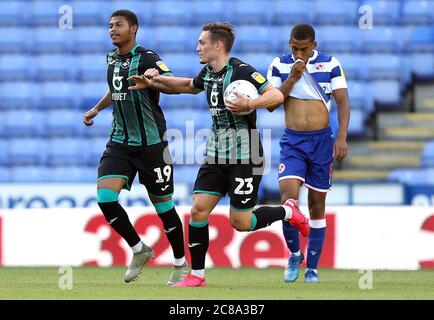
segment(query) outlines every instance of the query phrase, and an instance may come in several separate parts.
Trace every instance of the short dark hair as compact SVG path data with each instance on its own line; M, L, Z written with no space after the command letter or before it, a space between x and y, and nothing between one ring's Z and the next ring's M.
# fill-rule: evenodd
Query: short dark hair
M128 21L129 25L130 26L137 25L138 28L139 26L138 19L135 13L129 10L123 9L121 10L117 10L113 12L110 18L117 16L123 16Z
M235 38L235 29L230 23L226 22L215 22L209 23L204 25L202 29L204 31L210 31L210 38L213 43L217 41L221 41L225 47L227 52L231 51Z
M307 40L309 39L313 41L315 40L315 32L314 28L311 25L303 23L302 24L298 24L294 26L291 32L291 38L292 38L296 40Z

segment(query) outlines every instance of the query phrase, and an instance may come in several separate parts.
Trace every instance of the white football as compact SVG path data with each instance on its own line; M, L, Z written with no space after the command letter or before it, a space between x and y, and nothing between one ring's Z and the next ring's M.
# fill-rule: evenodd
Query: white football
M226 100L229 101L233 101L237 99L237 97L234 92L236 92L250 99L254 99L260 96L255 86L250 82L246 80L237 80L235 81L230 83L225 90L224 95L224 100L226 105ZM245 115L249 114L255 110L256 109L252 109L249 111L235 113L238 115Z

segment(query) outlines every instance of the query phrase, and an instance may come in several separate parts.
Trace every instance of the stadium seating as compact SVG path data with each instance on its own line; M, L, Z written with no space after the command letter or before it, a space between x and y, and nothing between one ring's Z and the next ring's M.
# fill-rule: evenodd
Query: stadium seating
M35 67L34 58L32 55L17 54L12 56L13 55L4 54L0 56L0 70L2 70L2 76L0 81L30 81L34 80Z
M5 160L8 165L42 165L46 164L47 155L48 147L48 141L40 139L24 138L15 138L9 140L9 151Z
M236 26L236 39L231 54L254 66L264 76L272 59L289 51L288 42L292 25L301 22L314 24L319 50L332 54L341 62L347 78L351 106L350 137L362 135L368 130L368 120L378 107L398 108L404 98L403 93L414 80L434 80L434 1L430 0L280 0L262 1L196 0L126 1L114 0L66 1L54 0L22 1L4 0L0 14L0 114L3 124L0 128L0 182L53 181L64 182L95 181L97 165L107 142L112 119L111 107L97 115L93 126L83 127L81 114L97 103L107 90L106 73L106 54L113 46L108 35L108 22L112 11L125 8L135 11L139 19L138 41L142 46L156 51L177 76L195 77L202 68L195 50L202 24L212 21L229 21ZM205 94L195 95L160 95L160 104L165 114L168 128L184 131L186 120L193 120L195 129L211 127L211 120ZM280 108L271 113L262 109L258 113L258 129L271 129L271 144L276 147L284 128L284 109ZM400 181L407 183L410 176L418 181L434 181L433 176L427 168L390 174L391 179L404 176ZM193 183L198 166L179 166L175 172L175 181ZM58 27L62 12L61 5L69 5L73 10L73 29L63 29ZM358 28L358 18L365 12L358 9L364 5L369 6L374 15L372 29ZM422 167L434 167L433 142L427 143L422 154ZM277 168L264 178L265 189L277 191ZM272 164L278 163L278 148L270 148ZM331 116L331 127L337 128L336 110L334 106ZM186 149L184 140L184 158L194 156L195 150ZM64 150L58 146L67 144L69 148ZM79 153L84 146L88 152ZM51 179L52 168L56 169Z
M8 137L28 137L43 136L45 133L45 115L38 111L32 110L28 110L25 109L21 110L12 110L5 113L3 118L3 122L4 134Z
M212 0L208 1L193 1L193 10L192 21L196 24L202 25L211 21L231 21L231 13L232 15L231 4L232 2L228 1L216 0Z
M363 6L368 6L372 9L372 13L374 13L375 24L386 25L396 24L400 18L400 12L401 8L400 5L400 1L394 0L365 0L360 3Z
M425 1L413 0L407 1L402 1L402 13L401 22L407 24L429 24L433 23L434 19L434 1L430 0Z
M425 144L422 154L422 166L430 167L434 167L434 140L431 141Z

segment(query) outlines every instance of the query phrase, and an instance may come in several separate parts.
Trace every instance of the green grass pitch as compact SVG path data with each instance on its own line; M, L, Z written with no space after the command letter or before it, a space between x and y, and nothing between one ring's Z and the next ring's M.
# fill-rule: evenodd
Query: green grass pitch
M207 270L207 288L173 288L164 286L170 273L171 267L145 267L139 280L129 284L123 283L123 274L127 268L121 267L100 268L96 267L76 267L72 268L73 289L59 289L59 279L63 276L57 268L21 268L1 267L0 272L0 299L109 299L182 300L197 299L214 300L250 299L285 300L323 299L434 299L434 270L408 271L372 271L372 289L359 289L359 280L363 275L357 270L332 270L320 269L319 274L321 283L315 284L304 284L304 272L302 268L300 278L294 283L284 283L282 279L282 268L257 269L251 268L232 269L228 268L215 268Z

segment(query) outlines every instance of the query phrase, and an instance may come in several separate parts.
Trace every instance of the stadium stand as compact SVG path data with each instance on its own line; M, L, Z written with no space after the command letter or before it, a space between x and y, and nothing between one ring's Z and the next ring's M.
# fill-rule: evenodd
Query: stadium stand
M409 115L407 94L420 81L432 81L434 77L434 0L350 0L336 1L314 0L233 1L223 0L202 1L198 0L178 1L68 1L74 11L73 30L57 28L63 1L14 1L4 0L0 14L0 68L2 72L0 92L0 117L4 120L0 130L0 182L70 181L94 181L98 162L107 140L111 123L111 110L106 110L98 115L93 126L84 129L80 115L97 102L107 89L106 76L106 53L113 48L106 27L111 13L116 9L129 8L137 13L140 23L138 38L139 44L157 51L175 75L194 77L201 69L195 50L201 24L211 21L230 21L237 27L237 36L233 50L234 55L253 65L264 75L272 58L288 51L288 38L293 24L304 21L313 24L317 32L318 49L336 56L343 66L347 77L352 112L349 130L350 142L355 141L357 148L350 148L350 155L335 172L335 178L345 180L386 180L407 183L434 183L434 131L426 121L432 118L434 108L425 108L423 113ZM185 121L194 120L196 129L209 127L211 122L204 95L161 95L160 103L165 112L169 128L186 129ZM278 164L278 141L284 126L282 108L272 113L261 110L258 114L258 129L271 129L271 163ZM176 166L175 181L191 184L197 172L197 165ZM365 29L358 26L359 8L364 5L372 8L374 27ZM272 172L264 177L264 190L271 189L276 190L276 168L272 167ZM383 111L390 115L398 110L400 122L384 122L378 119ZM336 109L335 105L331 115L332 127L337 128ZM378 130L377 141L373 141L372 132ZM83 155L79 150L83 148L89 151Z

